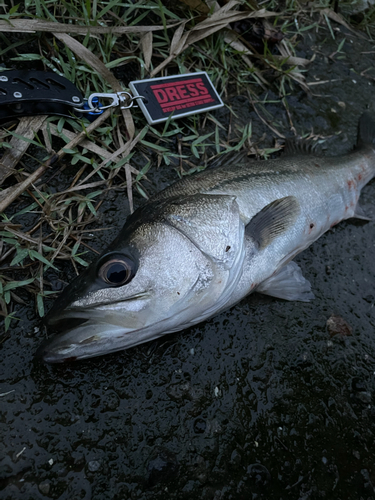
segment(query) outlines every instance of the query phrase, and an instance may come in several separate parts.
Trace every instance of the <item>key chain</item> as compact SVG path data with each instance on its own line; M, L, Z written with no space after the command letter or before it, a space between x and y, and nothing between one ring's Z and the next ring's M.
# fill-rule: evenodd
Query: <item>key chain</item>
M81 93L74 84L64 77L54 73L39 71L11 70L0 73L0 122L19 117L45 114L71 117L73 115L79 118L85 116L91 121L103 113L104 108L119 106L123 108L129 108L133 106L135 100L129 92L92 94L88 99L84 99ZM98 97L111 100L109 105L103 106ZM137 99L143 98L138 95Z
M129 83L129 87L132 93L125 91L113 93L93 93L86 100L75 85L66 78L51 72L19 70L0 71L0 122L19 117L39 115L57 115L70 117L74 115L79 118L86 116L91 122L106 109L113 107L128 109L138 104L149 124L154 124L167 121L171 115L175 119L219 108L225 106L205 71L201 72L134 81ZM110 100L109 104L102 104L105 100Z

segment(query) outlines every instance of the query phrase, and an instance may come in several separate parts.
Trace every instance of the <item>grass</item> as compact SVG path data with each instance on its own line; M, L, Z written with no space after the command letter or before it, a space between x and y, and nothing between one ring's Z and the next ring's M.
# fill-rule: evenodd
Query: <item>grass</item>
M205 70L232 113L229 96L247 92L255 108L276 135L284 137L264 111L257 96L269 88L276 92L287 109L286 96L297 88L307 89L305 78L305 61L296 57L299 37L308 30L324 30L328 36L336 37L331 24L350 22L333 12L328 1L305 3L289 0L284 3L269 0L258 5L254 0L243 2L242 9L232 1L217 14L210 3L185 0L178 2L155 0L116 1L40 0L0 7L0 23L1 64L4 68L23 67L53 71L75 83L84 96L97 92L112 92L126 87L127 80ZM62 261L69 261L78 273L81 267L87 265L87 252L91 252L90 235L101 229L97 223L102 204L111 190L126 190L131 210L135 192L147 199L148 195L144 182L149 172L162 164L174 169L180 177L202 169L215 157L245 148L265 158L280 148L253 148L251 124L236 129L220 121L217 114L196 115L182 121L170 121L156 126L148 126L138 108L124 113L116 109L91 125L84 119L49 116L31 139L17 133L17 122L7 123L0 131L0 154L5 158L17 140L23 142L24 153L0 192L0 205L4 201L1 197L21 185L26 187L0 212L0 314L4 319L4 332L17 320L17 307L34 297L37 314L44 316L44 299L55 292L58 269ZM374 12L365 12L359 26L371 37L373 30ZM260 49L255 47L251 34L255 23L266 31ZM246 23L241 36L227 27L229 21ZM55 153L61 162L50 171L42 165ZM27 182L33 169L41 175L31 183ZM270 43L275 34L283 34L277 43ZM336 54L339 58L344 42L339 42ZM42 21L53 23L47 30L43 26ZM15 25L16 35L8 29ZM31 22L36 32L30 33ZM274 13L269 15L260 9Z

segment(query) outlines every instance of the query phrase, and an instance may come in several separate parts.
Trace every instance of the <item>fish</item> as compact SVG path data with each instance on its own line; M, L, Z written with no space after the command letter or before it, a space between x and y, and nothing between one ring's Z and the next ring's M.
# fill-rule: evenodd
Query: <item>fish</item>
M95 261L67 286L46 317L47 327L59 331L40 346L37 356L47 363L58 363L89 358L133 347L170 333L186 329L229 308L251 293L257 292L286 300L307 302L314 298L310 284L293 258L341 221L352 217L368 220L358 203L361 190L375 175L375 121L367 111L359 120L357 145L350 153L335 157L318 155L297 142L288 142L281 158L266 160L249 160L246 155L236 155L217 166L183 178L155 195L128 217L120 233Z

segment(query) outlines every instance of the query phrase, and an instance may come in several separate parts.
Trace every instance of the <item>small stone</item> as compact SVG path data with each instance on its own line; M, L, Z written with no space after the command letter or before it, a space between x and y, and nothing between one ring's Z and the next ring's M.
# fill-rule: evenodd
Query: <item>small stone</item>
M100 462L96 460L95 460L88 462L88 468L90 472L97 472L100 468Z
M359 378L358 377L354 377L352 380L352 390L355 392L363 392L367 391L367 386L365 382Z
M258 487L265 486L269 483L271 479L271 475L266 467L259 463L254 463L256 464L249 465L247 469L247 474L250 481Z
M194 481L193 480L189 480L184 486L182 489L182 492L185 493L193 493L196 486Z
M80 466L84 465L85 461L84 455L83 454L79 454L74 457L74 465L76 466Z
M363 298L366 302L370 303L374 303L375 302L375 298L374 295L369 294L369 295L364 296Z
M352 335L352 328L342 317L334 315L332 315L327 321L327 325L328 331L331 337L332 337L339 334L340 335L348 336Z
M161 482L173 481L178 473L179 465L176 457L173 453L168 450L164 449L159 449L151 460L149 461L147 469L149 474L148 483L151 487Z
M40 492L45 495L49 495L48 494L50 490L50 483L46 481L41 483L40 483L38 487Z
M232 453L231 456L230 461L231 465L237 466L237 467L241 464L242 458L238 450L235 449Z
M359 392L356 396L360 401L366 404L370 404L372 400L372 396L371 393L365 391L363 392Z
M206 429L206 422L205 420L201 418L197 418L194 422L193 426L194 430L194 432L198 434L200 433L204 433Z

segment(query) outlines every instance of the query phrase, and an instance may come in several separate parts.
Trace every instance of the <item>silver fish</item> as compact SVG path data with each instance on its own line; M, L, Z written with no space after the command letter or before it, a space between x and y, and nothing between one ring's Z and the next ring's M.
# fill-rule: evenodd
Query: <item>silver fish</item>
M235 158L228 164L207 170L181 180L161 192L129 216L119 235L99 257L67 287L55 303L47 317L47 324L52 327L68 325L67 329L48 340L39 350L39 356L51 363L92 357L128 348L194 325L235 304L248 294L255 291L288 300L308 301L313 298L310 285L292 259L340 221L353 217L366 218L357 204L361 189L375 174L375 124L367 113L360 118L357 148L349 154L337 157L322 157L303 152L302 148L290 148L281 159L265 161L250 161L245 158Z

